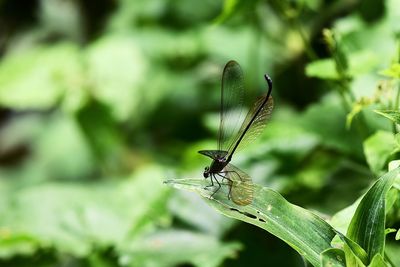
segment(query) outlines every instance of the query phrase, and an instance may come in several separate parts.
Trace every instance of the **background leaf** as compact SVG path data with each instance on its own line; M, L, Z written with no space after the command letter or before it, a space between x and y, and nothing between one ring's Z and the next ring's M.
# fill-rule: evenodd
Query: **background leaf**
M363 144L364 148L364 152L368 163L371 169L374 173L379 174L386 165L391 153L396 151L397 144L394 137L392 133L383 131L379 131L368 138Z
M391 120L397 124L400 124L400 111L394 110L375 110L375 112Z
M385 209L386 195L399 173L400 169L398 168L385 174L370 188L360 202L349 226L347 233L347 237L351 239L364 248L368 255L370 262L377 253L383 255L385 240Z

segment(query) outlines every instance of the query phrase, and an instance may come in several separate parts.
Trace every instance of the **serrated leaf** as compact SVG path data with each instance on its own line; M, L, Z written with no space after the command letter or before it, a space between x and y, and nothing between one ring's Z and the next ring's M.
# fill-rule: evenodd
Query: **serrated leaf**
M348 229L346 236L361 246L367 253L370 261L377 254L383 254L385 242L385 211L386 195L394 182L395 178L399 175L399 168L398 168L385 174L378 180L374 184L363 197L353 217Z
M398 124L400 124L400 111L396 110L375 110L373 111L385 117Z
M316 215L300 207L287 202L280 194L268 188L259 186L255 184L253 202L246 206L238 206L226 197L230 188L224 185L211 197L216 188L205 187L209 183L204 179L177 179L165 181L166 183L177 188L193 191L203 197L206 202L224 215L255 225L267 231L281 239L292 247L314 266L321 266L320 255L323 251L331 247L331 242L336 234L335 230L327 223Z

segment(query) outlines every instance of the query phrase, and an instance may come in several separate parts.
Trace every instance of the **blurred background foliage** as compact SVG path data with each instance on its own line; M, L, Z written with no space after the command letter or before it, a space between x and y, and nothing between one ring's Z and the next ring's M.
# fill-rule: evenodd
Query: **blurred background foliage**
M279 190L289 201L318 212L327 218L354 202L397 155L399 148L396 126L388 119L374 112L375 109L398 109L400 7L396 0L345 0L226 1L168 0L47 0L25 1L0 0L0 266L259 266L265 263L274 266L303 266L303 259L284 243L258 228L223 217L193 195L168 188L161 183L167 178L200 177L209 160L197 154L198 150L215 148L215 136L218 126L220 76L224 65L230 59L238 60L244 71L247 89L258 95L267 88L262 75L267 72L274 81L275 108L272 119L259 140L237 155L233 162L249 173L255 182ZM394 229L400 225L400 215L398 202L387 220ZM394 255L400 252L393 235L388 235L387 250Z

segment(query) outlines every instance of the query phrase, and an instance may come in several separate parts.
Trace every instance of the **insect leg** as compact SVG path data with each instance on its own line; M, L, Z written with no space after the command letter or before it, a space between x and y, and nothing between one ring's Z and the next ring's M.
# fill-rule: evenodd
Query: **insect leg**
M209 175L211 176L211 179L214 178L218 185L218 188L211 194L211 198L218 190L219 192L219 190L221 187L221 185L219 181L218 180L214 175L214 174Z
M232 185L233 181L229 178L228 177L221 174L222 172L220 173L217 173L218 176L222 177L221 184L223 180L226 179L230 182L228 185L229 189L228 196L229 201L231 199L231 195ZM224 172L222 173L226 174L226 172Z
M214 185L213 181L213 177L214 176L210 175L211 185L208 185L203 188L206 189L209 187L213 187Z

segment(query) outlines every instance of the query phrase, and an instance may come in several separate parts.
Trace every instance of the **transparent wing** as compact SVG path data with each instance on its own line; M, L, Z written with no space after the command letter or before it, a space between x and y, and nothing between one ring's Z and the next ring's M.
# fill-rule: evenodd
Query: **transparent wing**
M228 153L227 151L217 150L201 150L197 152L208 157L215 160L215 159L219 159L224 158L227 154Z
M239 64L235 61L229 61L225 66L222 77L221 94L220 119L220 125L218 139L218 150L227 151L227 148L231 145L245 118L246 114L246 110L244 106L244 89L243 74Z
M274 104L273 98L268 94L256 100L252 108L248 113L245 119L242 124L240 129L233 139L227 150L229 154L239 150L255 140L262 132L265 127L271 116ZM268 100L265 98L268 97Z
M252 202L254 193L254 186L251 177L247 174L242 171L238 168L231 164L229 164L224 168L224 172L225 172L231 187L230 190L230 196L233 202L237 204L242 206L250 204Z

